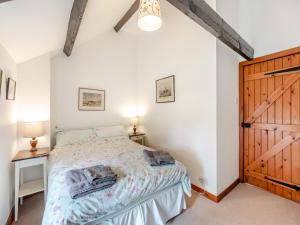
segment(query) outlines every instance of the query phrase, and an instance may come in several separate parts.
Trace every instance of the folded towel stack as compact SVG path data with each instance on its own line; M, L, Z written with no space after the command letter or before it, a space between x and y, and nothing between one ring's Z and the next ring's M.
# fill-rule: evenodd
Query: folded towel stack
M66 173L66 182L69 187L69 192L72 199L76 199L84 196L94 192L109 188L115 184L117 180L117 175L112 171L110 167L106 167L101 165L97 166L93 166L93 167L71 170Z
M149 151L144 149L143 153L145 158L150 164L152 166L156 166L171 165L175 164L175 160L174 159L168 152L162 151Z
M101 165L97 165L99 166L88 167L90 168L84 168L84 174L89 182L90 183L94 185L96 185L109 181L116 181L117 179L117 175L112 171L110 167Z

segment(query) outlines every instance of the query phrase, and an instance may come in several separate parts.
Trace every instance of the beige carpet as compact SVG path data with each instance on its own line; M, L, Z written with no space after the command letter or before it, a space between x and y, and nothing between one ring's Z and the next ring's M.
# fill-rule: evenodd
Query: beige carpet
M218 204L207 199L195 192L193 192L193 197L188 200L188 209L168 223L168 225L300 225L300 205L257 188L246 184L240 184L225 198ZM26 199L20 209L19 221L14 224L23 225L41 225L43 206L43 194L39 194Z

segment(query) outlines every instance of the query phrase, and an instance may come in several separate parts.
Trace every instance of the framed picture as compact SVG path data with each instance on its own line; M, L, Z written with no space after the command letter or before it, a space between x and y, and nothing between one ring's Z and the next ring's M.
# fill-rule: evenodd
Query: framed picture
M1 97L2 84L2 76L3 72L0 68L0 95Z
M16 86L16 81L12 80L14 79L8 78L7 81L6 99L9 100L15 100Z
M79 88L78 99L78 110L83 111L104 111L105 109L105 91L103 90L94 89L84 88Z
M157 80L156 81L156 103L160 103L175 102L175 76L173 75Z

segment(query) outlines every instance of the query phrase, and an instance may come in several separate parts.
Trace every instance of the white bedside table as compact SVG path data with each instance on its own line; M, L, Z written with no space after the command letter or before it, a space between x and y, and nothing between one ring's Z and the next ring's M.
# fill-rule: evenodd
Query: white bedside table
M20 204L24 203L23 202L23 197L29 195L39 192L44 191L44 200L46 203L47 189L47 157L49 153L49 148L40 148L35 152L31 152L28 150L23 151L19 151L12 161L15 163L15 221L19 220L18 219L18 215L19 197L20 199ZM35 166L37 165L43 165L43 175L44 175L43 179L33 181L25 183L23 181L23 173L22 169L28 167Z
M138 133L133 134L135 133L130 133L128 134L129 138L129 139L142 145L145 145L145 135L146 137L145 133L140 133L136 132Z

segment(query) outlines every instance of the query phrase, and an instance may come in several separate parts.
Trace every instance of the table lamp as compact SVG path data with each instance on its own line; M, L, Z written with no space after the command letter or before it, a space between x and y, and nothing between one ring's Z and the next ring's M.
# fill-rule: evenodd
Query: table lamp
M133 134L134 134L138 133L135 131L137 131L138 119L137 117L133 117L131 120L131 124L133 127Z
M43 122L25 122L23 125L23 137L26 138L31 138L30 143L31 147L30 151L32 152L37 151L37 148L36 148L38 141L36 138L44 135L44 129Z

